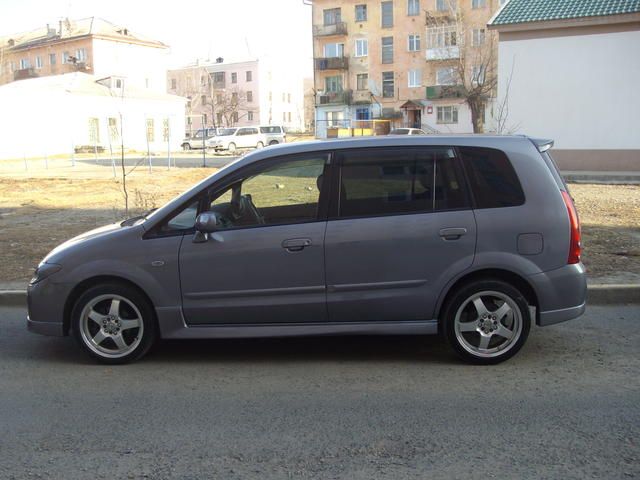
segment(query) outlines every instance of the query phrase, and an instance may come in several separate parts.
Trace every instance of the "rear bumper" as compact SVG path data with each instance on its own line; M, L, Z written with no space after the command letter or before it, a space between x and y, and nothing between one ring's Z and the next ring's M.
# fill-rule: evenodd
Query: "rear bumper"
M546 326L573 319L583 314L586 308L586 297L587 291L586 272L583 264L579 263L564 266L558 269L531 275L529 279L538 297L538 312L537 325Z
M39 334L43 335L54 336L64 336L64 330L62 322L40 322L31 320L27 315L27 327L28 331Z

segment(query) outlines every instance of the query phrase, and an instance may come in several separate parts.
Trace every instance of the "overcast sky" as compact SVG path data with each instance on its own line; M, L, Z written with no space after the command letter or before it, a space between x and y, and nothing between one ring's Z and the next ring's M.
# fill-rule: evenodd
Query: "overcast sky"
M168 44L171 48L170 67L176 67L188 63L198 58L215 58L219 56L230 58L269 55L291 60L292 68L302 68L311 75L311 7L303 4L302 0L192 0L171 2L142 0L0 0L0 35L7 35L43 26L48 23L57 25L58 20L67 16L72 19L97 16Z

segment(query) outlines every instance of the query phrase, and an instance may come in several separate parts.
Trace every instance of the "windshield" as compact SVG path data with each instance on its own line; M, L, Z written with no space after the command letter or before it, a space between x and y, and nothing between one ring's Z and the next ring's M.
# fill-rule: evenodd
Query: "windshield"
M226 129L222 129L219 134L221 136L233 135L236 131L238 129L232 128L224 128Z

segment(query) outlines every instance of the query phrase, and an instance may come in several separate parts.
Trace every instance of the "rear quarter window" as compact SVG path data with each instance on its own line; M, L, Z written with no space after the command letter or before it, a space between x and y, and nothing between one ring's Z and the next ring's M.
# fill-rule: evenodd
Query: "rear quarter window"
M476 208L495 208L516 206L524 204L525 198L520 182L514 169L505 153L496 149L473 147L461 147L459 151L469 178L469 183L475 200Z

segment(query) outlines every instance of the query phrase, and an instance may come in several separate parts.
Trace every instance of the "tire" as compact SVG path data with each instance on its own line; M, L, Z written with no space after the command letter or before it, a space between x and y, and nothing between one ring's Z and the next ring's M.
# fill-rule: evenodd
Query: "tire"
M478 364L497 364L514 356L523 346L530 330L531 319L528 302L519 290L504 281L496 279L487 279L470 282L453 294L444 307L441 322L442 329L447 340L457 354L468 362Z
M99 362L107 364L122 364L137 360L146 354L155 343L158 337L158 331L153 307L142 293L136 289L120 283L103 283L90 288L81 295L74 305L71 315L71 327L73 336L84 351Z
M235 152L237 149L236 144L232 142L228 144L228 151L231 152Z
M259 149L265 148L264 147L264 143L262 141L258 141L260 142L257 142L256 148Z
M276 145L280 143L276 140L273 140L269 142L269 146Z
M188 151L191 150L191 145L189 143L186 143L182 144L182 147L184 151Z

